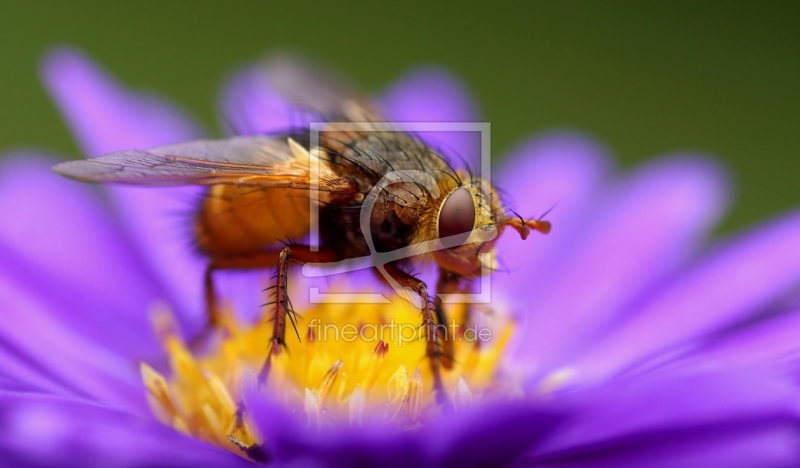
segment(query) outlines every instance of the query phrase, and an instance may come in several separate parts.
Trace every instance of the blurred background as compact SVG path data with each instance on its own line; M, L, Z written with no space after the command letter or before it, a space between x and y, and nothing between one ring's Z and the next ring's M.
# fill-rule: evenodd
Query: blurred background
M472 91L492 129L493 153L496 159L524 137L555 127L579 129L600 139L614 151L622 168L666 152L689 149L713 154L726 162L735 178L737 190L733 210L719 230L724 233L800 204L800 2L654 2L544 1L502 5L498 2L359 2L153 1L121 2L4 1L0 7L0 149L44 148L67 157L80 157L79 151L38 79L38 63L44 52L55 44L71 44L84 50L129 86L153 90L181 104L214 133L219 134L216 101L221 81L234 69L277 47L295 49L332 64L376 93L411 66L437 63L458 73Z

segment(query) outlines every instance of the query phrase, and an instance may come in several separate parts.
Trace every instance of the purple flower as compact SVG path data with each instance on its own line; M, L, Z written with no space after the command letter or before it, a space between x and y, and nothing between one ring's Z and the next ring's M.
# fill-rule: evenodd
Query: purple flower
M320 397L306 389L305 416L282 399L246 385L242 390L251 424L272 463L302 466L396 465L499 466L795 466L799 464L796 359L800 352L800 308L790 294L800 282L800 213L791 213L709 247L708 232L724 212L727 198L726 178L715 162L692 154L668 155L622 175L613 175L607 150L587 137L554 131L528 140L510 153L495 172L495 183L511 195L518 212L534 215L558 205L548 216L555 228L551 236L521 241L508 233L497 244L501 262L511 272L494 274L492 308L515 316L516 330L487 386L457 387L462 405L452 412L443 411L404 432L385 422L367 405L350 403L351 420L319 425L309 423ZM165 356L163 335L155 333L150 318L167 304L184 336L193 336L203 325L201 265L181 236L186 221L176 214L191 208L195 188L160 189L89 186L62 179L48 171L56 159L28 152L9 155L0 161L0 392L0 454L12 465L141 466L217 466L249 463L231 452L161 424L151 410L154 383L183 352L175 329L160 322L176 339ZM174 105L148 94L129 91L77 51L62 48L47 56L42 70L45 83L88 157L128 148L142 148L199 137L204 132ZM389 118L398 121L478 121L476 108L457 79L440 69L422 69L400 79L381 96ZM257 65L237 72L223 89L221 106L239 131L272 131L293 123L292 111L260 79ZM238 312L254 310L259 277L234 274L223 287ZM455 134L428 135L433 143L473 159L471 140ZM517 382L516 398L491 398L498 380ZM172 425L192 434L178 407Z

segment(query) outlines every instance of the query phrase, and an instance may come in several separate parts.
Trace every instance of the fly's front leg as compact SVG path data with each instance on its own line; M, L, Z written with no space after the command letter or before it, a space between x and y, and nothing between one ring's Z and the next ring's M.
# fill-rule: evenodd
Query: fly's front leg
M434 308L431 307L431 302L427 290L427 285L422 281L401 270L393 264L386 264L386 271L402 286L407 287L417 292L422 300L422 319L426 342L426 355L430 363L437 402L441 404L449 404L449 400L443 386L441 374L441 368L444 361L449 362L452 367L452 356L444 356L444 351L439 341L440 328L447 326L444 322L437 325Z
M472 293L473 279L465 277L441 268L439 268L439 274L437 283L436 296L434 303L436 308L437 314L441 314L441 319L446 320L446 312L440 295L445 294L467 294ZM464 330L472 325L473 315L474 311L472 305L468 303L458 303L450 310L455 309L455 316L454 321L458 326L448 327L448 341L444 344L450 346L450 350L449 354L452 355L452 350L453 342L458 338L457 334L463 334Z
M467 327L469 322L470 309L468 304L456 304L460 306L460 312L454 320L454 326L451 327L447 320L447 313L440 295L445 294L454 294L468 292L468 281L462 276L439 267L439 273L434 304L435 310L439 323L445 324L444 330L445 332L442 338L444 349L444 355L450 359L443 359L442 363L445 368L449 369L453 367L454 343L457 339L458 327Z

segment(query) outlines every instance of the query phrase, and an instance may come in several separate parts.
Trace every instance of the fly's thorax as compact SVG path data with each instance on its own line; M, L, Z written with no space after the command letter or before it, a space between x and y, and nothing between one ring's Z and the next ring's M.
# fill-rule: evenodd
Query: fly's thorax
M422 171L430 174L438 180L444 172L452 172L445 160L438 154L413 135L400 131L375 130L370 122L346 124L347 130L341 129L342 125L330 124L319 134L319 145L326 154L326 159L332 162L332 169L343 175L366 182L366 185L373 186L379 183L381 179L391 173L401 171Z
M391 207L392 211L406 224L415 225L419 223L419 218L422 211L422 207L428 204L430 195L416 183L412 182L402 182L387 186L384 190L384 199Z

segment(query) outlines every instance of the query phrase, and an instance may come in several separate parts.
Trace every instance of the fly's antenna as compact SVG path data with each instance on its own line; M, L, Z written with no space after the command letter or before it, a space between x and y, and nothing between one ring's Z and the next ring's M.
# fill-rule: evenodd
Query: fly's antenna
M524 218L520 215L514 210L513 209L509 209L519 220L521 224L524 224L525 222Z
M545 216L546 216L557 206L559 202L556 202L556 203L544 212L538 219L539 221L543 220Z
M529 235L531 230L532 229L543 234L548 234L551 230L551 223L540 219L525 220L521 215L512 210L509 210L517 217L511 218L507 218L502 224L509 225L518 232L524 241Z

